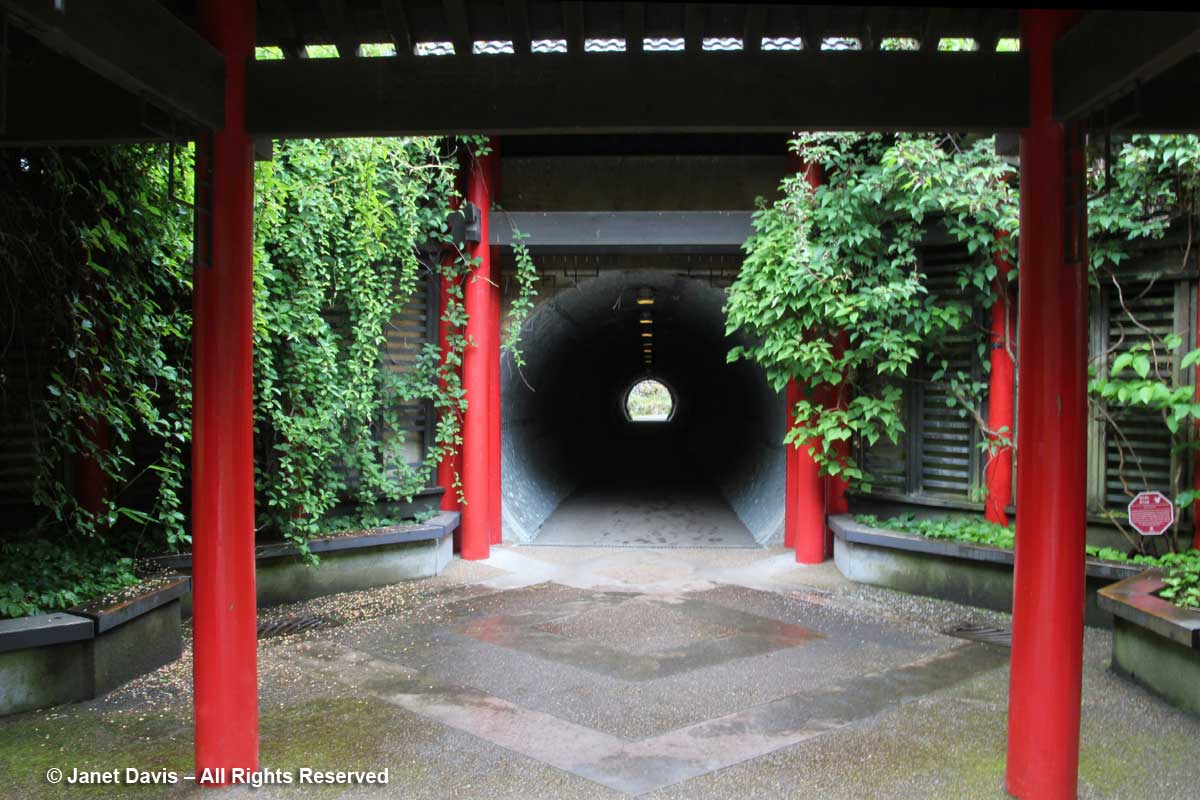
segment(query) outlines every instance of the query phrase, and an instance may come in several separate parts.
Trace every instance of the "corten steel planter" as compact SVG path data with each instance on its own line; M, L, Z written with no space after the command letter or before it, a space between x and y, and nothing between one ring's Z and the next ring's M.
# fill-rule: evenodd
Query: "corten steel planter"
M314 539L309 542L310 549L320 557L320 565L314 568L306 562L295 545L288 543L262 545L256 548L256 593L258 607L267 607L305 600L325 595L376 588L408 580L435 576L445 569L452 556L454 531L459 527L459 512L442 512L427 522L408 525L397 525ZM191 572L191 555L181 555L159 559L159 563L173 570ZM184 615L190 614L190 596L184 598Z
M937 539L862 525L847 514L828 518L835 536L834 547L835 563L844 576L854 581L1011 613L1013 592L1013 551L1002 548ZM1093 559L1087 559L1085 623L1094 627L1112 627L1112 615L1097 605L1097 593L1100 588L1138 573L1143 567Z
M1160 569L1152 569L1102 589L1099 594L1099 604L1114 617L1112 667L1114 671L1138 683L1169 702L1191 713L1200 715L1200 611L1180 608L1156 595L1164 586Z
M191 590L189 577L171 576L150 581L148 587L133 587L114 602L98 601L64 612L0 621L0 715L94 698L178 658L182 651L181 620L181 598Z

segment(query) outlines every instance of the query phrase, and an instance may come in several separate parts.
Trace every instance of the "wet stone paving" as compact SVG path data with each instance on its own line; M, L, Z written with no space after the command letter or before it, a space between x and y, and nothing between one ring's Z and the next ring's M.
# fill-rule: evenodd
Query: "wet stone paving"
M503 798L1002 797L1008 648L943 634L963 623L1006 628L1006 615L850 584L830 564L801 568L782 550L647 550L499 547L487 562L456 562L438 578L262 611L259 626L276 633L260 641L262 766L271 769L389 769L388 786L270 786L200 791L190 784L165 787L51 787L40 779L49 765L191 770L190 651L184 658L97 701L0 720L0 797L154 797L161 796ZM1080 793L1083 797L1192 797L1200 777L1200 723L1107 672L1108 633L1087 631ZM329 623L309 628L286 623L314 617Z

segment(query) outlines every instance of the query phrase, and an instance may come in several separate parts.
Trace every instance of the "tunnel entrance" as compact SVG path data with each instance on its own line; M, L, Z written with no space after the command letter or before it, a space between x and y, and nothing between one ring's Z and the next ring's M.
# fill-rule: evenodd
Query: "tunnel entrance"
M738 340L725 336L724 291L703 279L654 270L613 270L549 294L531 314L521 335L525 366L518 370L506 356L502 386L504 539L524 543L590 546L669 547L755 547L782 537L784 484L784 413L782 396L771 389L760 369L748 363L727 364L727 352Z

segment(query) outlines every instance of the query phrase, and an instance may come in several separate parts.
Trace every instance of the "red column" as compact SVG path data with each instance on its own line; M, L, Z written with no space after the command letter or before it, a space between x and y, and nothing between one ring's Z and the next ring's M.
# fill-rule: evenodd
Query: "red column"
M438 466L437 481L443 491L440 508L446 511L459 511L458 488L455 481L460 479L462 470L462 451L460 446L454 452L443 457ZM442 369L458 373L461 381L461 365L447 365L447 359L451 349L450 339L461 332L445 319L448 310L453 283L453 279L443 276L440 283L439 316L439 346L442 357ZM458 257L456 252L451 252L444 257L442 266L453 266ZM443 390L447 384L443 379L440 383ZM452 207L457 208L459 203L452 200Z
M492 544L500 544L502 540L502 424L500 336L501 298L500 264L496 252L491 252L495 285L490 287L491 312L490 317L496 327L496 346L489 357L491 371L489 389L488 441L489 451L489 521ZM499 174L498 163L492 174ZM498 193L498 185L493 189Z
M799 526L798 501L797 496L800 449L788 445L785 451L785 500L784 547L796 548L797 530ZM794 408L801 398L800 388L793 378L788 382L786 390L786 430L790 432L795 425Z
M1010 314L1009 284L1008 277L1011 267L1004 259L997 257L994 261L998 271L994 286L996 298L991 310L991 343L988 397L988 426L995 431L1005 429L1002 436L1011 440L1013 436L1014 364L1010 349L1010 326L1014 321ZM1008 526L1006 511L1012 500L1012 450L1010 446L1002 446L991 455L986 468L986 488L985 516L988 521ZM1000 438L994 435L993 442Z
M848 503L846 497L848 483L842 478L830 476L826 480L826 512L831 515L848 513ZM844 409L848 401L848 388L841 383L832 388L827 404L828 407ZM834 340L833 349L836 358L840 358L849 346L848 334L844 331L839 331ZM843 463L850 457L850 443L844 440L835 443L835 451ZM832 555L829 539L830 531L827 535L827 554Z
M109 497L111 490L111 481L102 468L98 458L89 452L81 451L76 454L74 461L75 496L80 508L98 517L105 513L105 500ZM107 420L97 418L83 421L83 438L94 447L97 454L102 455L108 451L112 442L112 430Z
M487 155L472 160L467 175L467 200L479 208L481 241L468 247L468 256L479 261L477 268L468 280L466 291L467 333L471 341L464 356L463 380L467 403L463 428L463 489L466 502L463 509L461 557L471 560L488 558L492 537L492 455L490 415L495 404L490 384L495 371L490 362L497 358L499 343L498 319L494 316L492 294L496 283L488 238L488 227L498 155L494 150Z
M489 356L491 371L489 391L490 396L488 421L489 463L489 523L491 530L491 544L502 543L502 444L501 343L502 291L500 261L496 250L488 248L491 261L493 281L490 290L491 309L489 323L495 329L495 345ZM491 140L492 151L489 156L491 192L491 200L495 203L500 202L501 192L500 143L494 136Z
M1009 792L1020 798L1076 798L1077 790L1084 599L1084 555L1086 514L1086 445L1087 283L1086 252L1067 261L1063 250L1074 234L1064 223L1064 182L1070 171L1083 170L1082 156L1065 164L1063 126L1053 121L1052 45L1077 16L1077 12L1022 11L1022 48L1027 53L1030 78L1030 124L1021 134L1020 199L1020 312L1018 340L1023 344L1019 366L1017 516L1006 782Z
M825 547L825 487L809 443L802 443L787 449L788 465L788 479L792 486L793 505L788 507L785 519L785 538L790 522L797 563L814 564L823 562L826 556ZM794 407L793 396L796 402L804 398L804 392L793 380L789 385L789 401ZM789 411L789 423L795 422Z
M825 534L825 503L826 485L813 458L809 444L800 444L786 449L785 474L785 525L784 530L785 546L795 547L797 563L822 563L826 557ZM820 165L804 164L793 156L789 159L791 167L803 175L813 190L823 182L824 175ZM797 426L793 411L797 402L804 398L803 389L792 379L787 387L787 423L789 431Z
M252 389L252 311L253 149L244 122L246 64L253 56L255 23L254 0L205 0L201 5L201 27L207 37L225 56L225 128L214 134L211 155L212 179L211 252L207 253L209 266L198 266L194 277L193 560L195 751L197 770L220 768L258 768L258 700L257 696Z

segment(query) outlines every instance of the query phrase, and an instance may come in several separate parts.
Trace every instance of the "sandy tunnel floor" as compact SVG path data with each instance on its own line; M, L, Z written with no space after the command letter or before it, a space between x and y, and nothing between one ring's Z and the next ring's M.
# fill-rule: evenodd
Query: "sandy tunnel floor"
M271 621L316 614L326 626L260 642L262 768L294 775L297 770L389 770L388 786L273 785L204 791L185 781L173 786L51 786L43 779L48 768L171 770L191 774L190 648L183 659L96 701L0 720L0 797L112 797L697 798L1002 797L1008 650L949 637L939 632L966 620L1007 626L1006 615L849 584L829 565L799 568L785 550L665 550L499 547L487 562L456 562L438 578L364 592L339 595L262 612ZM1086 633L1080 796L1191 798L1200 782L1200 723L1106 671L1111 637L1101 630Z

